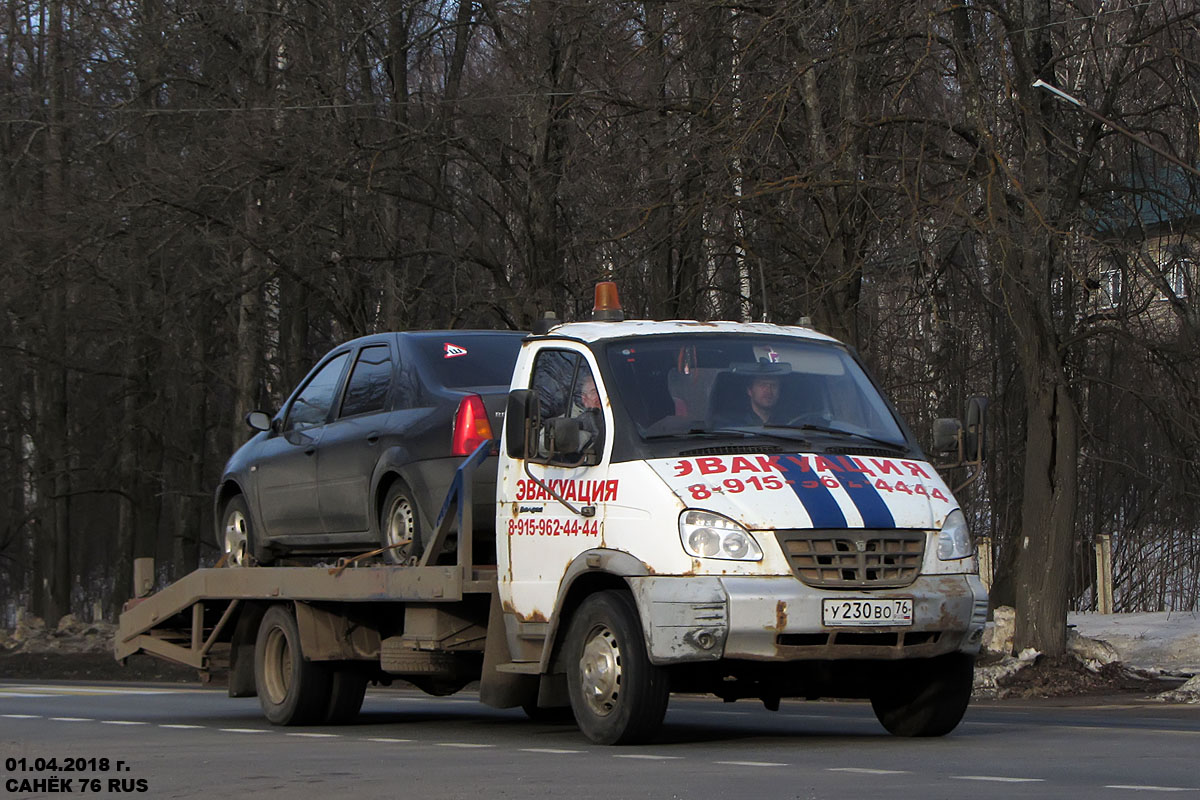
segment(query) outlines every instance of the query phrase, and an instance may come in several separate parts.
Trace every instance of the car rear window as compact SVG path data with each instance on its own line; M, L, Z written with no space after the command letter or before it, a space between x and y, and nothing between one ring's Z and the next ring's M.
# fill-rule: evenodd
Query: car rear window
M484 386L507 386L511 383L512 373L524 335L517 333L478 333L457 335L452 331L440 337L422 337L415 339L414 346L438 382L445 387L455 389Z

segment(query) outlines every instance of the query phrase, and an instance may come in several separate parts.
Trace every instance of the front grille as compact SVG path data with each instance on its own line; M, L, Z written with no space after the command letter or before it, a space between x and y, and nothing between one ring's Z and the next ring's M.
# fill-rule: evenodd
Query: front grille
M847 530L777 530L777 537L796 577L809 586L824 588L890 588L907 586L917 578L923 561L926 535L923 530Z

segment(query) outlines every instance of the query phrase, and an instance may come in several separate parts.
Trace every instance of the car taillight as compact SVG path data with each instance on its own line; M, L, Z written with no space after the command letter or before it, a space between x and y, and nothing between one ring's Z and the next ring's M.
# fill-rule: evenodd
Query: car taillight
M468 395L461 400L456 413L452 444L452 454L458 456L465 456L470 454L483 442L494 438L486 409L481 397L477 395Z

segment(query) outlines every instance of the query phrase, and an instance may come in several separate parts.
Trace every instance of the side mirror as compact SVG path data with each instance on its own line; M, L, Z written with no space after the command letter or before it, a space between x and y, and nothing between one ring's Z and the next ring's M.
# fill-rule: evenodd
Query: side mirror
M540 406L535 391L526 389L511 390L508 396L505 418L507 425L505 437L506 454L511 458L522 459L528 458L531 449L529 446L530 432L540 428L539 411Z
M934 421L933 436L934 451L940 453L956 452L963 432L963 426L960 420L952 418L940 418Z
M964 453L967 460L974 462L982 462L986 457L986 414L989 400L983 396L973 396L968 399L964 445Z
M550 420L546 428L549 439L548 446L549 452L556 456L560 457L566 454L576 454L581 452L589 441L579 420L567 417L557 417Z
M266 413L259 411L253 411L246 415L245 420L249 427L257 431L267 431L272 429L272 418Z

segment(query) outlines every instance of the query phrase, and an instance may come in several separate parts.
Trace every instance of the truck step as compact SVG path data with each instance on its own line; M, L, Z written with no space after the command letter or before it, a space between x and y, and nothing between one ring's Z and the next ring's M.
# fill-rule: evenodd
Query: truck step
M526 674L535 675L540 673L540 666L538 662L515 662L511 663L500 664L495 667L497 672L517 674Z

